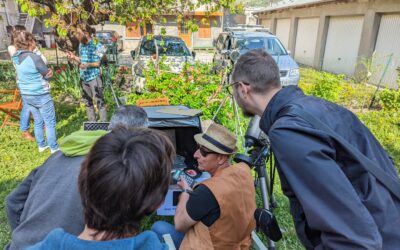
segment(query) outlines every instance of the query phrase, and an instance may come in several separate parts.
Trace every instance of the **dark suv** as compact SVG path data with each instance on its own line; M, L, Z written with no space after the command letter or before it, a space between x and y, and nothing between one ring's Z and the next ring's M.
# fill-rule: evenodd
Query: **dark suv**
M214 55L213 60L217 69L222 69L222 68L232 64L241 55L252 49L264 48L276 61L280 71L281 82L283 86L288 85L297 85L300 79L299 72L299 66L289 54L276 36L267 31L230 30L230 31L222 32L214 42L217 51Z

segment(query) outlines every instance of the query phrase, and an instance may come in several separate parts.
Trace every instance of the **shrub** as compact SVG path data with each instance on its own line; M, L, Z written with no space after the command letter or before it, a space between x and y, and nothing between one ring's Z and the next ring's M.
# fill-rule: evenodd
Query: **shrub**
M379 92L377 96L379 101L379 103L382 107L383 109L388 110L400 110L400 90L396 90L384 89L383 90Z
M171 105L183 105L195 109L199 109L203 111L202 119L211 119L215 114L222 101L224 100L227 93L221 86L221 76L217 74L212 73L212 65L197 63L193 65L186 65L181 74L175 74L170 71L168 66L160 59L159 74L152 63L148 64L148 70L144 71L146 81L144 94L132 94L128 95L128 103L133 104L139 99L147 99L163 97L168 97ZM216 120L233 131L235 131L233 107L229 97L224 105L216 116ZM240 113L243 129L247 126L246 121Z

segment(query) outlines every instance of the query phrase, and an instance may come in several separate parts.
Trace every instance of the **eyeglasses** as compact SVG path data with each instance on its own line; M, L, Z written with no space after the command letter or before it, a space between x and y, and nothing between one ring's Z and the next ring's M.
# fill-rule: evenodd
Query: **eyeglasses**
M238 84L241 83L248 86L250 85L249 83L241 81L238 81L234 82L228 85L225 86L227 87L225 87L230 95L234 94L233 93L233 86Z
M198 145L199 151L202 156L202 157L206 157L210 154L219 154L213 151L207 150L205 147Z

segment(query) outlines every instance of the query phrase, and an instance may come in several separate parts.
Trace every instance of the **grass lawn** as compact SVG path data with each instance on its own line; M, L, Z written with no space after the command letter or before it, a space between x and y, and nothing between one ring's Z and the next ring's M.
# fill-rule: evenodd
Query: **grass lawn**
M398 169L400 165L400 113L396 110L379 110L369 111L364 108L374 89L361 85L357 85L347 82L340 78L338 85L327 84L317 89L318 82L322 82L320 73L316 71L307 69L302 69L302 79L300 85L306 93L318 95L319 91L325 94L328 93L327 99L333 98L338 103L346 106L354 111L371 130L395 160ZM37 146L34 142L29 142L21 138L18 129L14 127L6 127L0 130L0 201L0 248L2 249L10 239L10 230L7 223L4 202L5 197L9 194L32 169L38 166L46 160L51 152L38 153ZM289 206L287 200L283 195L281 191L278 176L276 176L274 191L278 207L276 210L277 217L281 227L285 231L283 240L277 243L278 249L303 249L297 238L289 211ZM63 137L80 128L85 118L85 113L84 108L76 104L66 104L56 102L57 124L57 128L58 140ZM145 219L142 225L142 229L148 229L153 221L163 218L154 215ZM0 87L5 84L0 82ZM261 203L260 198L257 202ZM169 216L168 220L172 220Z

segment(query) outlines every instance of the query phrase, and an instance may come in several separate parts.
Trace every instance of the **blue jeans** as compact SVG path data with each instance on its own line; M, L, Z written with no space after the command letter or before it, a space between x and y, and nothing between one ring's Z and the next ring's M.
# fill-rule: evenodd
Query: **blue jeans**
M54 150L59 148L56 141L56 120L54 104L50 94L46 94L42 95L21 95L25 103L28 104L29 111L32 113L34 121L34 133L36 141L39 147L44 147L47 145ZM44 126L45 125L46 130L47 144L44 137Z
M160 240L163 240L162 235L166 234L170 234L176 248L177 249L179 249L185 235L186 234L176 231L174 225L164 221L157 221L152 225L151 230L157 234Z
M23 132L28 131L30 127L30 114L29 110L28 105L27 103L23 101L22 109L20 113L20 131Z

